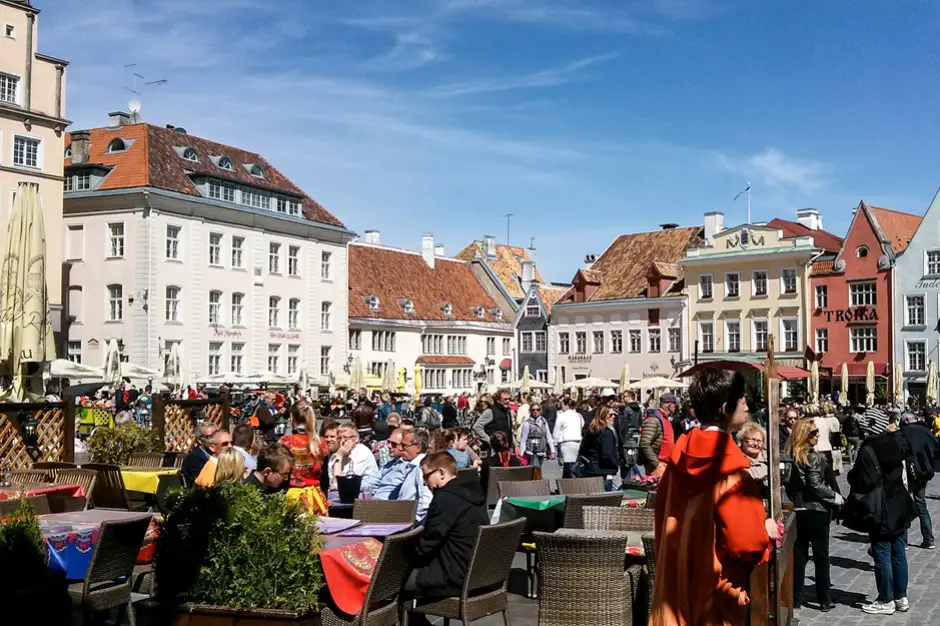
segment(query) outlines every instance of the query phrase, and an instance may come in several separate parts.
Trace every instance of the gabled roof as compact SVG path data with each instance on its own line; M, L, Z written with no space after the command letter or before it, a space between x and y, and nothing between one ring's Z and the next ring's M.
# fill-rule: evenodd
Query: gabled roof
M869 206L870 210L895 253L899 254L905 250L922 220L922 216L915 215L879 207Z
M648 286L647 274L652 263L657 262L666 265L677 265L685 255L687 248L701 245L703 230L701 226L695 226L619 235L588 270L580 270L582 274L586 271L592 276L599 273L601 279L599 287L587 301L596 301L637 298L643 296ZM574 292L571 288L557 303L574 302ZM682 273L681 267L676 267L677 279L681 279Z
M472 273L469 263L461 260L436 256L434 269L429 267L420 253L392 247L356 242L348 245L349 307L349 317L403 320L497 322L501 321L494 313L497 306ZM372 310L367 302L372 297L378 298L378 310ZM403 301L412 301L414 313L406 313ZM444 308L447 303L451 306L451 316L446 316ZM478 313L482 308L483 316Z
M538 291L539 297L545 310L546 315L550 314L552 306L567 292L568 288L551 286L540 285L537 287Z
M508 294L515 299L522 299L526 295L521 287L522 261L532 260L527 249L522 247L496 244L495 258L488 258L483 241L473 241L457 254L456 258L469 262L476 258L488 265L501 283ZM535 282L542 282L542 278L535 267Z
M824 230L813 230L797 222L779 218L775 218L766 225L781 230L787 238L806 236L812 236L814 240L814 244L817 248L821 248L827 252L838 253L842 247L843 239L836 235Z
M111 170L95 190L129 189L139 187L151 187L199 197L203 197L189 176L202 175L293 196L301 202L304 217L312 221L342 227L343 223L291 181L259 154L166 128L144 123L90 129L88 165L103 165ZM122 139L127 147L124 152L107 153L109 144L116 138ZM234 166L231 171L220 168L212 157L228 157ZM186 148L194 148L198 155L198 162L182 159L181 152ZM263 178L255 177L247 170L252 164L263 168ZM65 146L71 146L72 133L66 133ZM72 158L65 158L65 167L72 166Z
M657 272L664 278L670 278L677 279L680 275L681 269L679 263L667 263L656 261L654 261L651 265L653 269Z

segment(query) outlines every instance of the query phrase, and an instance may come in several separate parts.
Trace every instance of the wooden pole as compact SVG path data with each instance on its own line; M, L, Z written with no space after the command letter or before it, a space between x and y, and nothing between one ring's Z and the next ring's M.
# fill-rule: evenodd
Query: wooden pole
M165 405L166 399L163 393L157 392L152 394L151 421L151 427L158 432L160 439L166 442L165 433Z
M63 398L65 405L63 409L64 421L64 438L63 461L68 462L74 462L75 425L76 411L76 398L73 396L66 396Z
M768 337L767 356L764 366L764 391L766 407L768 414L768 461L770 494L769 507L769 518L782 521L780 469L779 388L774 357L775 347L775 337L771 333ZM769 565L768 579L769 587L768 592L769 624L778 624L781 611L779 594L776 549Z
M230 422L231 394L228 388L223 388L220 393L222 401L223 412L222 419L222 429L226 431L230 431Z

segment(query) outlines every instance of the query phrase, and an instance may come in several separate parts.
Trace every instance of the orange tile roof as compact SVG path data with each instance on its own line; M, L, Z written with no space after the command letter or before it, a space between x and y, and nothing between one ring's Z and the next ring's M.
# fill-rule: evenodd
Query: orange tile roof
M870 206L871 211L888 240L895 253L900 253L905 250L922 220L922 216L910 214L874 206Z
M647 274L652 263L677 264L685 256L687 248L701 244L703 227L695 226L619 235L591 267L586 276L590 281L595 274L600 274L602 279L598 288L588 301L596 301L637 298L643 296L648 286ZM559 302L574 302L573 290L569 290ZM681 267L677 267L677 280L682 278Z
M422 355L416 359L416 363L421 364L449 364L474 365L475 361L471 358L466 356L427 355Z
M389 247L355 242L348 247L349 302L349 317L407 320L501 322L491 310L496 310L496 305L473 274L468 263L461 260L437 257L433 269L427 265L420 253ZM371 295L379 298L379 311L372 311L366 301ZM414 306L414 314L406 313L400 302L410 300ZM452 306L452 316L446 316L443 309L445 303ZM474 307L482 307L485 313L481 319Z
M783 231L785 237L813 236L814 241L814 245L828 252L837 253L841 250L843 242L842 238L834 234L824 230L812 230L796 221L785 220L780 218L775 218L766 224L772 228L776 228Z
M815 261L812 268L812 275L825 274L834 272L834 262L833 258L828 260L823 260Z
M302 201L303 215L309 220L342 227L343 223L282 174L261 155L170 129L143 123L113 127L89 129L89 164L103 165L111 170L100 184L98 190L124 189L147 186L194 196L203 197L191 180L190 175L202 175L296 196ZM194 147L199 157L199 162L184 160L174 148ZM209 157L228 156L234 165L233 172L218 168ZM107 147L114 138L121 138L128 145L126 151L107 154ZM264 179L251 175L245 165L260 165L264 171ZM66 133L65 146L71 146L71 134ZM66 168L73 164L68 157L65 161Z
M560 299L568 290L567 288L542 285L537 286L539 297L545 310L545 314L549 314L554 303Z
M497 244L495 257L490 259L486 256L484 244L480 241L473 241L457 254L456 258L469 262L474 259L475 255L489 266L496 275L509 295L513 298L523 298L525 294L522 289L520 283L522 272L522 261L531 260L527 248ZM535 272L535 280L540 283L542 279L536 267Z

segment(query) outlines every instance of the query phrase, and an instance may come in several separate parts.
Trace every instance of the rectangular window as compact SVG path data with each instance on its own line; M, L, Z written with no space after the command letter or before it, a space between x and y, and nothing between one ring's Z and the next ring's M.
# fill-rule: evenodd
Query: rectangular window
M726 321L726 347L728 352L740 352L741 348L741 329L739 321Z
M299 316L300 300L295 298L289 300L288 317L288 327L291 329L299 329L300 326L299 321Z
M14 135L13 152L13 165L18 166L37 168L39 167L39 156L40 140L32 138Z
M767 350L768 342L768 320L753 320L753 341L754 351L762 352Z
M709 299L713 297L713 280L711 274L704 274L699 277L699 299Z
M287 375L298 374L298 366L300 349L300 345L288 345L287 352Z
M268 348L267 369L275 374L279 374L279 360L281 344L269 344Z
M280 298L276 296L269 296L269 328L275 328L279 327L279 306Z
M349 329L349 350L361 350L362 331L355 329Z
M231 343L230 368L232 372L240 374L243 372L244 343Z
M280 252L281 244L272 242L269 245L269 274L280 274L280 269L279 263L280 259Z
M940 275L940 250L930 250L925 253L926 259L926 273L929 275Z
M70 362L82 364L82 341L68 341L67 346L67 357Z
M222 185L220 181L210 180L208 183L208 197L211 199L222 199Z
M854 283L850 284L850 306L854 307L863 306L875 306L877 302L877 288L875 282L864 282L860 283Z
M231 321L232 325L239 326L243 325L244 294L240 293L233 293L231 299Z
M179 251L181 227L177 226L166 226L166 258L172 260L179 260Z
M232 236L232 268L243 268L243 257L244 243L245 239L242 237L236 237Z
M521 335L521 348L522 352L529 353L533 352L533 333L529 332L522 332Z
M88 173L80 173L75 176L75 185L74 190L77 191L89 190L91 187L91 175Z
M815 288L815 307L818 309L823 309L828 308L828 287L824 285L816 285Z
M276 208L277 212L283 213L287 213L288 200L284 198L278 197L276 200Z
M321 331L329 331L331 328L331 302L325 301L321 303Z
M221 323L220 311L221 309L221 299L222 293L218 291L210 291L208 300L209 304L208 309L209 325L217 325Z
M288 274L291 276L299 276L300 258L299 260L300 250L300 246L289 246L288 251Z
M671 353L679 353L681 350L681 328L668 328L668 339L669 345L667 350Z
M714 350L714 326L712 322L702 322L699 325L701 348L702 353L712 353Z
M629 343L629 349L630 353L640 353L642 349L642 342L641 331L637 329L633 329L628 331Z
M535 348L536 352L544 352L547 350L546 333L545 331L535 331Z
M486 356L495 356L496 352L496 339L493 337L487 337L486 340Z
M815 349L817 354L823 354L827 353L829 349L828 338L828 329L824 328L820 328L815 330Z
M593 331L592 340L593 338L593 354L604 354L604 331Z
M850 329L850 353L864 353L877 351L877 331L876 327L854 327Z
M649 353L661 353L661 328L649 328L648 331Z
M736 272L728 273L725 276L726 297L731 298L736 298L740 296L740 275Z
M0 73L0 102L3 102L13 104L17 104L17 94L19 78L5 73Z
M66 247L66 258L69 260L79 260L83 259L84 247L84 230L83 225L69 225L68 229Z
M576 332L576 354L582 355L586 354L587 350L586 339L586 332Z
M233 184L214 180L209 180L208 187L209 197L227 202L235 202L235 187Z
M216 342L210 342L208 350L208 376L217 375L221 373L222 343Z
M781 276L784 294L793 294L797 293L797 270L794 268L783 268L782 271Z
M758 297L767 295L768 278L766 270L757 270L753 272L752 279L752 291L753 295Z
M265 209L270 209L270 196L268 196L258 192L245 189L242 189L241 194L241 203L251 207Z
M63 179L63 192L69 192L73 191L74 187L74 176L66 175Z
M610 335L611 345L611 354L621 354L623 350L623 337L622 330L612 330Z
M910 326L925 326L925 297L922 295L909 295L905 297L906 303L906 316L905 325Z
M330 280L332 275L331 272L331 265L332 253L324 251L321 254L321 280Z
M789 352L796 352L799 348L799 343L798 320L794 318L781 319L781 330L783 337L784 351Z
M511 342L512 342L511 338L502 338L502 352L503 356L510 356L511 352Z
M569 333L565 332L559 334L559 354L569 354L570 348L570 338Z
M539 317L541 313L540 305L536 302L527 304L525 312L525 317Z
M123 319L123 287L120 285L109 285L108 288L109 321L119 321Z
M122 258L124 255L124 223L108 223L109 235L109 245L108 254L109 258Z
M221 266L221 260L222 234L218 233L209 233L209 245L208 254L209 264L215 266Z
M165 309L165 321L176 322L180 321L180 287L168 286L165 291L166 296Z
M927 370L926 353L926 341L906 341L907 363L907 371L915 371L919 372Z

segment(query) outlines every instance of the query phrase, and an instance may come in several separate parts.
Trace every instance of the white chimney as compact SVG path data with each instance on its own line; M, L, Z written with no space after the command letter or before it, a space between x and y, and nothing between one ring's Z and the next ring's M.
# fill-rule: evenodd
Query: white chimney
M130 124L131 122L131 114L121 111L115 111L110 113L109 114L109 126L114 127L118 127Z
M366 230L364 233L364 242L370 244L380 244L380 230Z
M724 229L724 215L722 212L714 211L704 213L704 234L705 240L708 245L713 245L715 235Z
M494 236L490 235L484 235L483 240L484 246L484 252L487 258L496 258L496 241Z
M535 264L530 260L524 260L521 265L521 286L524 293L528 293L530 287L535 280Z
M797 211L797 222L809 229L814 231L823 229L822 217L817 209L813 208L805 208Z
M445 255L445 250L444 245L440 244L436 244L434 248L434 253L436 257L444 257Z
M435 246L433 233L424 233L421 237L421 253L423 258L429 267L433 269L435 266Z

